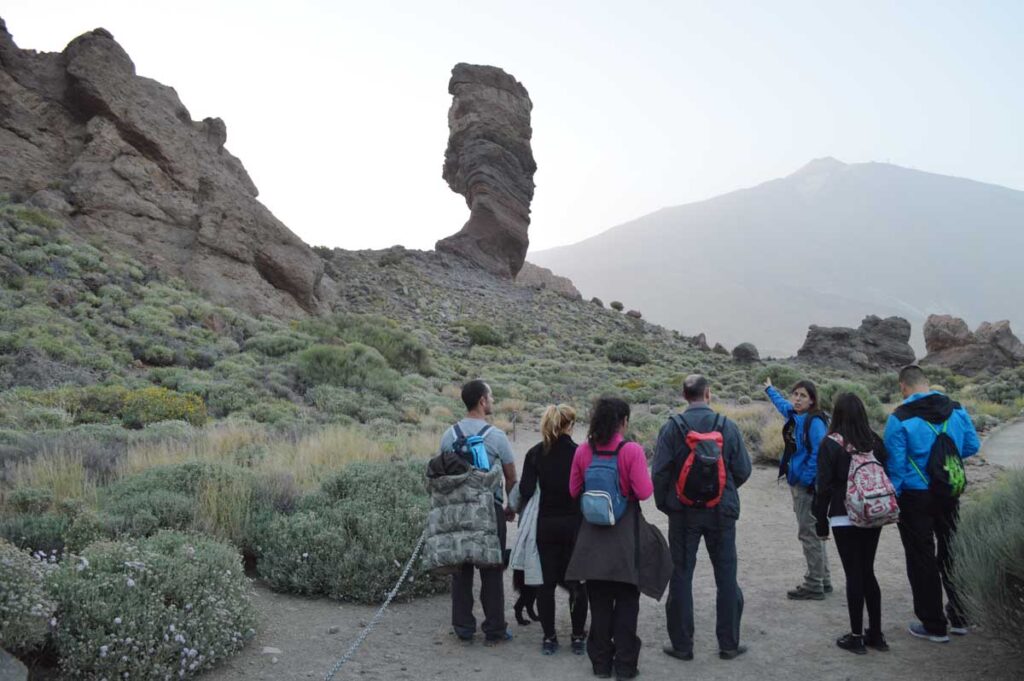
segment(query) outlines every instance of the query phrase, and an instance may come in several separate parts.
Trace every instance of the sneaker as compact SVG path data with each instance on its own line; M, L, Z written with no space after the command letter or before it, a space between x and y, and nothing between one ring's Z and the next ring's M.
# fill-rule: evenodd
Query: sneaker
M507 630L502 634L493 635L488 635L485 639L484 646L493 646L510 641L514 638L511 631Z
M787 591L787 598L794 600L825 600L825 592L813 591L802 585L800 585L794 589Z
M969 632L967 625L954 626L950 625L948 629L949 633L959 636L966 636Z
M739 645L736 649L727 651L728 650L720 650L719 655L720 659L727 660L733 660L748 651L747 646Z
M573 654L583 656L586 652L586 647L585 636L572 636L571 643L571 649Z
M948 635L940 635L931 633L926 630L923 624L919 622L911 622L908 627L908 630L911 635L937 643L946 643L950 640Z
M827 593L832 593L834 589L831 583L828 583L824 584L823 589L824 593L829 594Z
M670 645L665 645L662 650L667 655L676 659L686 661L690 661L694 659L693 652L684 652L676 649Z
M836 640L836 645L840 648L859 655L863 655L867 653L863 636L855 635L850 633L844 635Z
M876 632L870 629L866 629L864 637L864 642L866 646L875 650L883 652L889 651L889 647L884 636L881 631Z
M549 639L545 638L542 643L542 655L554 655L560 647L557 638L554 637Z

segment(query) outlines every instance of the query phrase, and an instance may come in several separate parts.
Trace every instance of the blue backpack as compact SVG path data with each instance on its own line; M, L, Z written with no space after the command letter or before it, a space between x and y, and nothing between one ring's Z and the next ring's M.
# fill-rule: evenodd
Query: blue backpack
M617 461L619 452L626 443L624 440L615 451L594 451L592 461L584 476L584 492L581 497L581 512L586 520L594 525L613 526L621 519L627 507L627 498L621 493Z
M491 467L491 462L485 446L484 439L487 432L493 427L489 424L484 426L476 435L466 436L457 422L453 427L456 438L452 448L454 452L460 456L476 469L489 471Z

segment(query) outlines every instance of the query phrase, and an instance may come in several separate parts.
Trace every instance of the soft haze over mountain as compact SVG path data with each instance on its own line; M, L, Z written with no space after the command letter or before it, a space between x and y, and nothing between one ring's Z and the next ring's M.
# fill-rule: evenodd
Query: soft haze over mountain
M1009 319L1019 329L1024 323L1022 257L1024 253L1024 192L880 163L845 164L833 158L816 159L789 176L699 202L662 209L573 245L529 254L530 261L571 278L584 295L619 301L643 312L645 317L687 333L706 332L710 343L755 342L763 354L790 355L801 345L809 324L855 326L868 314L904 316L914 325L913 343L922 356L921 324L929 313L952 313L975 325L984 320Z

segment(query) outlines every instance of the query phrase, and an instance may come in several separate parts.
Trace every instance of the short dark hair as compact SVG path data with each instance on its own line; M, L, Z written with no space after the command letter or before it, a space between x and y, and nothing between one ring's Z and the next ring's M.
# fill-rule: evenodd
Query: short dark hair
M621 423L630 416L630 408L627 402L620 398L612 396L602 396L595 401L591 415L588 432L588 441L593 449L610 441L617 431Z
M929 382L927 376L920 366L912 364L903 367L899 373L899 382L904 385L909 386L927 385Z
M700 374L691 374L684 379L683 386L683 397L688 401L702 400L710 384L707 378Z
M461 392L461 398L468 411L474 409L487 394L489 390L487 383L480 379L475 379L463 384Z

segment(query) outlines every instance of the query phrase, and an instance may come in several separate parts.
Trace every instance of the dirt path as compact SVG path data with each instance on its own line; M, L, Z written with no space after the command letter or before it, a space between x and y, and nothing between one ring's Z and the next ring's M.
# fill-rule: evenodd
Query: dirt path
M997 430L990 436L985 439L982 448L982 453L989 462L1009 468L1024 468L1024 420L1017 420Z
M746 601L741 640L751 648L744 657L727 663L718 659L714 631L714 581L706 555L702 551L694 580L697 628L694 661L682 663L662 654L661 647L666 641L663 604L642 596L638 630L644 642L639 665L643 678L758 679L849 679L867 676L882 679L1020 679L1024 674L1024 662L984 632L977 631L942 646L914 639L905 632L913 613L902 548L895 527L883 530L876 566L883 595L883 627L892 651L856 656L835 647L833 639L847 631L848 622L843 591L844 580L834 545L828 544L836 591L823 602L788 602L784 592L799 582L804 568L788 489L775 483L775 471L756 467L750 482L741 489L742 513L738 527L739 579ZM493 648L461 644L449 633L450 601L446 595L393 605L355 657L336 678L394 680L445 679L493 681L512 679L593 679L587 658L572 656L565 648L553 657L540 656L540 624L519 627L512 618L511 575L506 576L506 600L515 641ZM320 679L374 614L375 608L281 595L258 586L256 602L264 620L254 643L223 667L203 677L211 681ZM558 619L560 638L568 639L567 603L560 593ZM648 501L643 513L665 531L668 520ZM520 432L516 448L520 458L538 435ZM265 646L281 652L262 652Z

